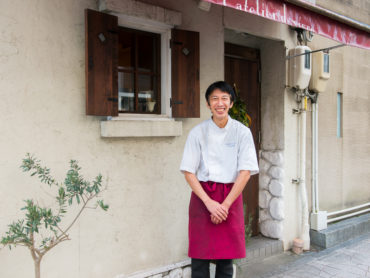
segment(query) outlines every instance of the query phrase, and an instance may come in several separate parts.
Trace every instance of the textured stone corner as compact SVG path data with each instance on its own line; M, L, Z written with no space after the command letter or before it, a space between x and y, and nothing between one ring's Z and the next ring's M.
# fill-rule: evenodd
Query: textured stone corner
M261 154L260 165L259 188L260 226L260 231L264 236L278 239L282 238L284 214L284 204L283 200L284 190L284 186L283 182L284 178L284 171L283 167L284 163L283 151L275 150L277 151L262 151Z

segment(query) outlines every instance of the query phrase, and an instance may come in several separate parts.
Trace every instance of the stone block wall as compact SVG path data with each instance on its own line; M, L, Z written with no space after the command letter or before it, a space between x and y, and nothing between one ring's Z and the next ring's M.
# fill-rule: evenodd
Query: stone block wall
M264 236L272 238L281 239L283 235L284 205L283 197L284 193L284 186L283 182L284 178L284 171L283 167L284 161L283 156L283 152L279 150L274 151L262 151L260 161L259 188L259 204L260 212L259 216L260 226L260 231Z

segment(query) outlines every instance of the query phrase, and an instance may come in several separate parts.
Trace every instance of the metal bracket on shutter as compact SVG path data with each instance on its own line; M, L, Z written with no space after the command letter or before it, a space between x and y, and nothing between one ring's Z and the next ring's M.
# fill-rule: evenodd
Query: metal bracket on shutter
M186 56L188 56L190 53L191 52L189 48L185 47L184 46L181 50L182 53ZM170 47L171 49L173 45L183 45L183 42L177 41L175 41L171 39L170 42Z
M118 102L118 98L112 97L110 97L106 100L114 102Z
M186 56L188 56L190 54L190 50L188 48L184 47L182 50L182 53Z
M170 41L170 48L172 48L172 45L183 45L183 43L179 41L175 41L171 39L170 39L169 43Z
M109 29L108 32L112 34L118 34L118 31L113 29Z
M103 33L99 33L98 36L99 39L102 43L106 41L106 38Z
M183 104L183 101L178 101L172 100L172 97L170 100L170 107L171 107L175 104Z
M107 40L106 36L102 33L99 33L98 36L99 40L103 43L105 43L106 39ZM114 34L118 34L118 31L111 29L107 31L109 32L107 33Z

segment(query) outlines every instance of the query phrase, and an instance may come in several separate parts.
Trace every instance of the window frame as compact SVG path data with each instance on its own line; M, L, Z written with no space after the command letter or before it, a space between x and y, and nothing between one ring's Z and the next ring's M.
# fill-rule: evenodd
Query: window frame
M140 30L118 26L118 40L120 40L121 32L126 33L122 36L126 36L126 34L132 34L134 37L134 67L131 69L127 69L118 65L118 79L120 72L124 73L128 73L133 75L134 83L134 103L135 111L122 111L118 110L119 113L150 114L160 114L161 110L161 105L160 101L161 97L161 89L160 84L161 79L160 67L161 69L160 60L160 35L156 33L148 32ZM149 111L144 112L138 110L139 94L139 75L144 75L149 76L155 80L157 89L155 96L155 100L157 104L155 110L151 112ZM140 53L138 53L138 42L137 37L144 34L146 36L150 36L153 41L156 45L155 58L157 62L155 69L150 70L150 72L142 71L139 69L138 60ZM120 103L120 96L118 91L118 100Z
M336 102L337 110L337 119L336 124L337 122L336 131L337 129L336 136L338 139L343 138L343 93L341 92L337 92L337 104Z
M139 117L142 115L149 115L154 118L161 118L165 117L172 118L172 111L170 103L171 97L171 52L170 45L171 35L171 31L174 27L174 25L167 24L148 19L135 17L118 13L113 13L111 14L118 17L118 26L121 27L133 29L140 31L143 31L160 34L160 40L160 86L161 90L160 95L161 102L160 105L161 109L160 114L129 113L118 113L119 117L129 117L131 118L135 115ZM117 96L118 98L118 91Z

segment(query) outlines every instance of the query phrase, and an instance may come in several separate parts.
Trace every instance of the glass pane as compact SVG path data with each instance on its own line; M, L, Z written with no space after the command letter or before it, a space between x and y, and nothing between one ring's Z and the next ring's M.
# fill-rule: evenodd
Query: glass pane
M134 75L131 73L118 72L118 84L119 98L118 107L119 111L134 111L134 105L135 101L134 92Z
M142 72L151 72L155 73L156 72L157 58L156 60L157 47L156 38L151 35L142 34L138 34L138 70Z
M310 69L310 51L306 50L305 51L305 67L306 69Z
M133 69L134 67L135 62L134 55L134 34L123 28L122 27L119 31L118 56L119 57L118 62L118 66L127 69Z
M324 72L329 73L329 54L325 53L324 54Z
M138 75L138 87L139 91L138 96L138 110L141 112L155 112L156 108L158 104L156 103L157 97L157 90L156 77L153 77L149 75Z
M337 93L337 138L341 138L342 136L342 93Z

